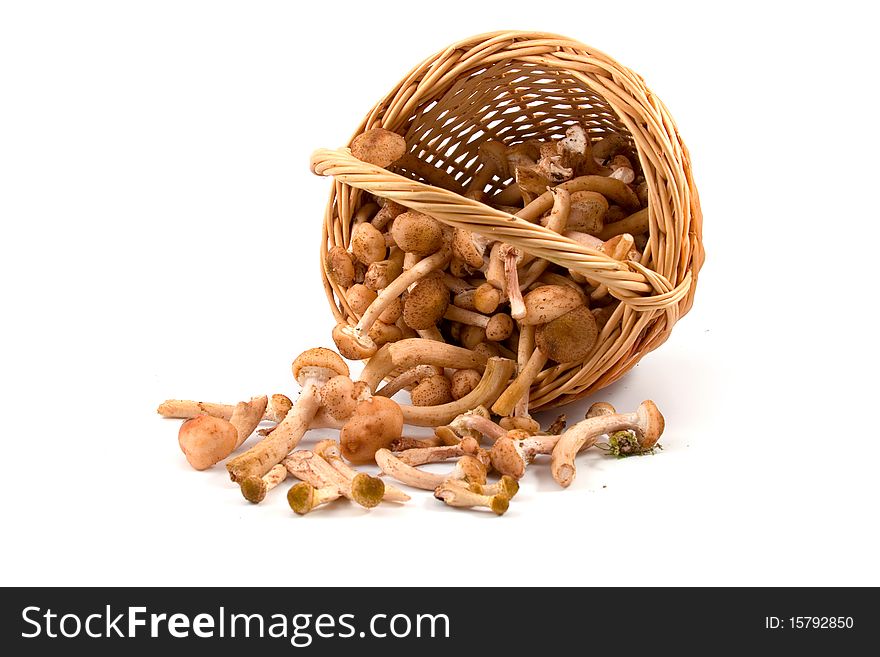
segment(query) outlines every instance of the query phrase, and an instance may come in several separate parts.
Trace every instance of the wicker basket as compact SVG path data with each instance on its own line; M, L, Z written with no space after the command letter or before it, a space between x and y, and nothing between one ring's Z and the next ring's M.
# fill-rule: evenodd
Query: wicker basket
M582 362L547 366L531 388L531 410L542 410L583 397L619 379L647 353L664 343L676 321L690 309L704 255L701 240L701 212L687 151L666 108L637 75L604 54L571 39L551 34L528 32L500 32L476 36L454 44L417 66L371 110L353 135L379 126L405 136L409 153L389 171L354 159L348 149L315 151L311 165L317 173L336 177L322 226L322 256L333 245L348 246L353 219L369 194L385 197L444 222L498 239L603 283L622 304L603 328L594 351ZM649 239L640 262L618 262L547 229L460 195L479 166L477 146L491 138L509 143L563 136L567 127L576 121L587 127L594 140L609 133L623 134L635 147L649 190ZM322 279L337 322L358 320L324 270ZM501 190L512 181L493 179L494 190Z

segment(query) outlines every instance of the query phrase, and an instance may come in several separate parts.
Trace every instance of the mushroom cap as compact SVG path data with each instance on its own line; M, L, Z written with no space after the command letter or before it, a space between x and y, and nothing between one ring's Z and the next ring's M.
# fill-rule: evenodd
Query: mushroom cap
M238 431L231 423L223 419L207 415L201 415L183 422L178 435L179 445L187 460L194 469L201 470L207 469L230 455L237 445L238 437Z
M476 369L459 369L452 374L450 391L454 400L460 399L470 393L479 383L481 379L481 375Z
M383 289L401 273L401 268L399 263L393 260L382 260L370 263L365 274L364 281L364 285L370 289L376 291Z
M480 158L484 163L484 165L491 164L498 176L503 179L509 176L507 161L507 146L502 142L495 140L488 140L479 146L478 151Z
M473 303L476 310L485 314L494 313L500 304L502 296L501 291L489 283L483 283L476 288L473 298Z
M339 354L327 348L320 347L309 349L303 352L296 358L292 364L292 373L294 378L302 385L301 376L304 370L326 370L328 373L328 378L337 375L350 375L349 368Z
M410 327L417 330L426 329L436 326L448 309L450 292L441 277L431 277L420 280L408 294L404 302L403 317L405 323Z
M614 406L607 402L596 402L591 405L586 414L585 418L591 418L606 415L616 414L616 410Z
M337 245L329 250L325 258L325 267L328 277L334 282L341 287L347 289L354 283L355 271L351 256L344 247Z
M452 248L453 254L471 268L480 268L483 264L483 255L485 251L485 244L481 248L474 240L471 232L460 228L455 228L453 233L452 244Z
M566 224L567 230L581 231L592 234L601 231L604 226L604 219L609 207L608 200L601 194L590 191L579 191L571 194L571 201L569 215Z
M636 412L638 419L638 425L636 429L639 439L639 446L644 449L648 449L654 446L665 429L665 420L655 403L651 400L645 400L639 406Z
M435 406L451 402L453 399L450 380L444 375L433 375L422 380L411 390L411 401L414 406Z
M369 337L378 348L390 342L395 342L401 339L403 336L401 329L393 323L387 324L379 320L373 323L368 332Z
M526 461L518 442L508 435L499 438L490 450L490 457L493 468L502 475L507 475L515 479L519 479L524 475L526 466Z
M346 358L353 360L359 360L368 358L375 354L378 349L378 347L369 335L358 333L354 327L343 322L336 325L332 332L332 338L339 352ZM348 374L347 368L345 372L339 372Z
M353 255L361 262L367 265L384 260L387 252L387 248L383 234L371 224L366 221L355 226L351 238L351 247Z
M526 310L526 315L519 321L524 325L538 325L550 322L584 304L584 299L574 288L562 285L543 285L531 291L524 296L523 300Z
M401 317L403 310L403 303L402 298L398 297L391 300L379 315L378 321L388 324L394 324Z
M354 284L345 292L346 300L353 311L359 316L363 315L372 302L377 298L377 293L363 284Z
M540 430L540 424L532 418L523 416L509 416L500 419L499 423L502 428L506 429L509 433L514 431L519 432L523 432L516 435L520 438L536 435Z
M279 422L286 416L293 406L293 402L286 395L280 394L273 394L270 399L269 406L270 413L275 422Z
M586 306L582 305L548 323L538 326L535 333L535 343L537 348L550 359L559 363L564 363L581 361L591 352L598 338L598 330L594 317Z
M391 235L398 247L406 252L422 256L428 256L440 250L444 242L442 226L439 221L428 215L412 210L399 214L395 219L390 230Z
M402 136L382 128L375 128L366 131L355 137L351 144L352 155L358 159L383 168L388 167L406 154L406 142Z
M492 316L489 320L485 328L486 336L488 340L495 342L506 340L513 332L514 326L514 322L510 315L503 313L499 313Z
M398 404L392 400L381 396L374 396L357 404L354 413L340 432L340 443L342 455L351 462L357 464L369 463L374 461L375 454L379 449L386 448L395 440L400 438L403 427L403 414Z
M328 380L321 389L320 394L322 404L330 416L338 420L344 420L351 416L356 406L355 391L354 384L347 375L338 375Z
M460 457L457 465L464 476L466 482L470 483L483 484L486 482L487 468L480 460L470 454L465 454Z

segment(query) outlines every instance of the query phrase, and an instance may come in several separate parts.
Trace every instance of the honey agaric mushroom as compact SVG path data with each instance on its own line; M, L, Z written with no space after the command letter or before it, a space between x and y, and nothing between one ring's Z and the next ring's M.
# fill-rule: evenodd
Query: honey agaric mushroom
M354 412L340 432L341 453L348 461L358 464L372 462L376 450L388 446L395 440L401 437L404 419L401 407L390 398L375 396L357 403Z
M471 232L461 228L455 228L453 234L451 247L454 255L467 265L473 269L480 269L484 264L484 257L486 249L492 240L488 239L477 233Z
M482 484L486 482L486 466L475 457L468 455L462 456L456 463L452 471L446 474L439 474L418 469L405 463L388 449L379 449L375 455L376 463L385 474L402 483L411 487L426 490L433 490L449 479L462 480L469 484L474 483Z
M307 482L300 482L289 489L287 495L288 504L293 511L299 515L305 515L319 506L332 502L342 497L342 493L339 487L334 485L328 485L319 487L315 487Z
M343 246L336 245L329 250L325 258L325 270L329 278L335 283L343 289L347 289L354 284L355 272L354 265L351 255Z
M442 374L443 369L433 365L424 364L415 366L407 369L395 377L373 394L391 398L397 393L404 389L409 389L415 386L421 381L429 377ZM479 381L479 372L477 376Z
M552 285L541 285L525 295L524 300L525 313L520 320L520 324L535 326L549 322L584 304L582 293L568 286Z
M453 399L458 400L470 393L479 383L481 376L477 370L471 369L458 369L451 375L451 384L450 389Z
M651 449L663 433L665 425L664 418L653 401L647 400L641 403L635 412L624 414L604 414L588 418L574 425L562 434L552 452L551 463L551 472L555 481L564 487L568 487L575 478L576 470L574 462L576 454L583 449L585 445L592 444L602 435L625 430L635 431L641 449Z
M499 473L519 479L524 475L527 465L532 462L538 454L551 454L560 437L556 435L540 436L531 436L523 430L511 430L496 441L490 451L490 456L493 468Z
M616 236L605 242L602 247L603 253L612 259L622 261L627 259L630 252L634 247L634 238L629 234L625 233ZM608 296L608 288L603 284L598 284L590 295L591 300L598 300ZM596 283L588 278L589 283Z
M502 295L500 290L489 283L483 283L475 289L473 301L475 309L479 312L486 314L494 313L500 304L502 299Z
M414 283L431 272L441 268L448 262L449 249L442 249L436 253L420 261L414 266L400 275L385 288L370 304L363 312L357 325L351 326L345 323L338 324L333 330L333 340L342 355L352 360L368 358L374 355L378 348L368 334L373 324L387 307L392 303Z
M376 507L381 501L384 495L384 482L365 473L359 473L350 480L320 456L310 450L297 450L284 459L283 463L292 475L302 480L318 491L332 486L337 488L340 495L345 497L366 508Z
M519 281L517 268L524 258L521 250L509 245L503 244L499 252L503 260L505 281L505 288L510 305L510 316L519 321L524 316L525 312Z
M459 458L465 455L475 455L479 448L477 441L470 437L466 437L454 445L443 445L413 448L395 451L395 457L407 465L415 467L421 465L440 462L453 458Z
M198 470L207 469L228 456L244 442L253 432L263 417L268 401L266 396L252 398L249 402L241 402L236 405L228 421L223 419L207 415L203 415L187 420L180 428L178 437L179 445L191 466Z
M514 497L520 489L517 480L507 475L502 475L498 481L491 484L481 484L473 483L468 486L474 492L483 495L503 495L510 499Z
M176 418L185 419L194 418L203 415L207 415L226 420L230 420L237 405L232 404L223 404L197 401L170 399L159 405L157 412L165 418ZM263 415L262 419L276 422L280 422L292 406L290 399L281 394L274 394L269 400L268 406Z
M302 391L296 403L272 433L246 452L227 463L227 468L233 481L238 482L248 476L262 476L294 449L306 432L320 407L320 388L331 378L340 374L349 375L348 367L338 354L326 348L314 348L301 353L292 364L292 372L294 377L302 387Z
M420 256L428 256L440 250L444 245L444 237L442 223L430 216L413 210L409 210L397 216L390 228L390 233L397 246L405 252Z
M360 160L383 168L387 168L405 155L406 151L406 142L402 136L382 128L375 128L366 131L355 137L351 144L351 152L354 157Z
M504 492L491 495L486 495L475 492L469 487L465 487L452 481L448 481L443 483L435 489L434 496L448 505L454 507L464 508L487 507L497 515L503 515L509 508L510 497Z
M379 231L384 230L389 223L400 214L406 211L406 207L396 202L389 199L380 199L385 202L370 221Z
M489 418L487 413L483 407L478 407L459 415L450 422L449 426L457 435L466 436L466 432L475 432L492 440L493 442L505 434L506 430Z
M368 398L371 394L367 386L361 382L353 382L347 375L338 375L328 380L320 390L320 396L321 404L330 416L337 420L346 420L351 417L358 402L364 398Z
M605 217L609 207L607 200L602 194L590 191L581 191L571 194L571 206L565 229L579 231L591 234L597 234L603 230Z
M453 401L451 389L451 383L447 377L443 375L433 375L422 380L411 391L411 401L414 406L435 406L448 403Z
M619 221L605 225L601 232L597 235L599 239L607 241L614 237L627 233L636 236L644 233L649 230L649 223L648 208L644 208Z
M495 342L506 340L513 332L514 324L510 316L504 313L497 313L491 317L452 305L447 307L444 317L445 319L469 326L481 328L486 339Z
M323 440L316 444L314 449L314 453L322 458L328 463L341 475L350 483L364 473L359 472L346 463L343 459L337 442L333 440ZM386 501L401 502L410 501L411 497L401 490L387 483L383 485L384 491L381 499Z
M366 222L357 225L354 227L351 238L351 246L352 254L361 262L366 265L384 260L387 252L384 235L371 224Z
M253 503L257 503L261 502L269 491L276 487L286 479L288 472L287 468L283 464L278 464L261 477L254 476L243 479L240 485L240 490L245 499Z
M435 327L443 316L449 306L449 290L441 277L432 276L421 279L410 291L404 302L403 313L404 322L413 329L422 330Z
M492 407L493 412L502 416L508 416L523 396L528 393L532 383L541 371L549 359L560 363L575 362L584 359L592 350L598 338L598 330L593 316L585 305L580 305L546 323L538 325L535 331L535 348L525 366L521 368L514 382L505 390Z

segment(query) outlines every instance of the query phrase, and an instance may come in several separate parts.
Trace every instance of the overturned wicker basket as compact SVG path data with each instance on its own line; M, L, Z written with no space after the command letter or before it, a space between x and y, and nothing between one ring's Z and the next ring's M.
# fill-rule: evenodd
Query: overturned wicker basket
M570 39L550 34L526 32L500 32L476 36L452 45L419 65L373 108L353 135L378 126L404 135L409 153L389 171L360 161L345 150L317 150L311 158L315 172L336 177L323 223L322 256L334 245L348 246L354 217L371 194L390 199L445 223L498 239L606 285L611 295L622 303L603 329L594 350L582 363L548 364L531 388L531 410L546 409L585 396L617 380L650 351L664 343L676 321L690 309L704 256L701 240L701 211L686 149L667 110L638 75L602 53ZM542 227L460 195L480 165L476 156L479 145L490 138L510 144L527 140L560 138L575 121L586 127L594 140L613 132L631 140L648 186L649 237L640 262L617 261ZM324 284L336 321L357 321L342 293L323 271ZM491 191L500 191L512 181L493 179Z

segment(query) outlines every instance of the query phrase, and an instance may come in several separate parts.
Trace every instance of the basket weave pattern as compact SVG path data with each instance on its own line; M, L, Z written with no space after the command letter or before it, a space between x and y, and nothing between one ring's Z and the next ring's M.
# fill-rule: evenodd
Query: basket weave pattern
M352 136L379 126L405 136L409 152L388 171L356 159L346 150L316 150L311 159L315 172L336 177L324 218L321 248L322 258L333 245L348 247L354 217L368 198L363 192L390 199L442 221L513 245L606 285L621 304L604 327L593 351L583 362L553 365L542 371L532 386L530 407L535 411L572 401L614 382L636 364L641 357L664 342L676 321L690 309L704 256L701 239L702 216L687 151L666 108L645 85L641 77L600 52L572 40L551 34L524 32L501 32L474 37L454 44L416 67L374 107ZM479 168L478 145L490 139L512 144L532 139L562 138L568 125L581 123L595 141L612 132L625 136L635 148L648 186L649 238L640 262L617 261L542 227L536 220L553 204L548 192L514 216L460 195ZM322 267L323 282L336 321L356 322L358 318ZM491 192L503 190L512 180L495 178L490 182ZM580 189L573 183L563 183L571 192Z

